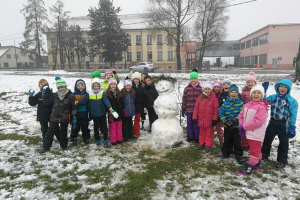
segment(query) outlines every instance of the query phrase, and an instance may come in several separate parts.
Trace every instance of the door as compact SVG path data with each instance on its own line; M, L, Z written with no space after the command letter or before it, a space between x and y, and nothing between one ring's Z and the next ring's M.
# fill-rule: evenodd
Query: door
M272 61L272 69L277 69L277 62L278 62L277 58L273 58Z

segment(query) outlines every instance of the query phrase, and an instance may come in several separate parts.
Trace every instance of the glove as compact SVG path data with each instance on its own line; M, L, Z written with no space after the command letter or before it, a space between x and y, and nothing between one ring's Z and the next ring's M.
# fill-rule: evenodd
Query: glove
M198 122L198 120L197 119L193 119L193 121L196 125Z
M294 126L289 126L288 129L289 138L294 138L296 134L296 129L295 131L296 127Z
M238 118L234 118L231 122L233 123L231 124L237 124L239 122Z
M35 92L35 90L34 89L30 89L29 92L29 97L33 97L33 96Z
M73 124L72 128L75 129L76 129L76 127L77 117L73 117Z
M45 84L44 86L43 84L42 91L41 91L44 95L46 91L49 87L49 86Z
M148 109L144 108L144 113L147 114L147 110Z
M216 120L212 120L211 126L214 126L212 127L216 126L217 122Z
M119 116L117 112L113 110L110 111L111 115L115 118L118 118Z
M231 121L227 120L223 121L223 124L227 127L231 127L233 125Z
M114 74L116 74L116 71L114 70L111 72Z
M269 86L269 82L263 82L262 85L264 88L264 89L265 95Z
M124 117L127 117L128 115L126 109L123 109L124 115Z
M243 127L243 125L241 125L238 127L239 131L239 135L241 136L245 136L245 131Z
M182 109L182 117L185 117L187 113L185 109Z

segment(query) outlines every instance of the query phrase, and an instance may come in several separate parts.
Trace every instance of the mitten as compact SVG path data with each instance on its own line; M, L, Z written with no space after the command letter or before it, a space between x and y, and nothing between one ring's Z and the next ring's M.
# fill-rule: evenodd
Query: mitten
M147 114L147 110L148 109L144 108L144 113Z
M43 84L42 91L40 91L44 94L47 92L45 91L49 89L49 87L46 83L44 86Z
M182 109L182 117L185 117L187 113L186 114L186 109Z
M77 117L73 117L73 124L72 128L75 129L76 129L76 127Z
M123 109L124 115L124 117L127 117L128 115L126 109Z
M114 118L118 118L119 117L118 113L114 110L111 110L110 112Z
M111 72L114 74L116 74L116 71L114 70Z
M294 138L296 134L296 129L295 131L296 127L294 126L289 126L288 129L289 138Z
M245 136L245 131L243 127L243 125L241 125L238 127L239 131L239 135L241 136Z
M30 89L29 92L29 97L33 97L33 96L35 92L35 90L34 89Z
M196 125L198 122L198 120L197 119L193 119L193 121Z
M212 120L211 126L214 126L212 127L216 126L217 122L216 120Z
M233 123L231 124L237 124L239 122L238 118L234 118L231 122Z
M265 95L269 86L269 82L263 82L262 85L264 88L264 89Z
M227 127L231 127L233 125L231 121L227 120L223 121L223 124Z

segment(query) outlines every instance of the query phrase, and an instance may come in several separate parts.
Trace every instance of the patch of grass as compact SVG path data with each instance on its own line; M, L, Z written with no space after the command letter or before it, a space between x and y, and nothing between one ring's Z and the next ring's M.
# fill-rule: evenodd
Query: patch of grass
M12 163L15 162L19 161L21 159L18 157L10 157L8 160L8 162Z
M1 92L0 94L0 98L4 97L3 96L7 94L7 92Z
M23 181L22 183L22 187L29 190L38 186L38 181L36 180L32 180L28 181Z
M41 140L41 138L39 137L31 136L19 135L16 133L8 134L4 134L0 133L0 140L24 140L27 145L37 145Z

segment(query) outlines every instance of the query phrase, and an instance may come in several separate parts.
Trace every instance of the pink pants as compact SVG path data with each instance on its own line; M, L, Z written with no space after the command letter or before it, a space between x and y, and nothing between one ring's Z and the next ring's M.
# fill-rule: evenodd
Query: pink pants
M222 128L222 121L220 120L218 120L216 125L215 128L216 131L219 138L219 139L223 139L224 137L224 132Z
M140 127L141 113L139 113L135 114L135 116L133 130L133 135L138 136L140 135Z
M249 145L249 155L250 153L249 161L247 163L253 166L255 166L262 158L261 152L262 142L260 141L251 140L247 139L247 141Z
M205 142L205 146L209 148L213 146L213 141L214 131L214 127L205 128L201 127L200 128L199 144L202 146L203 146Z
M116 122L110 123L109 126L110 138L110 142L114 143L118 141L122 141L122 121L118 121Z
M242 143L242 147L249 147L248 141L246 137L247 136L242 136L241 139Z

